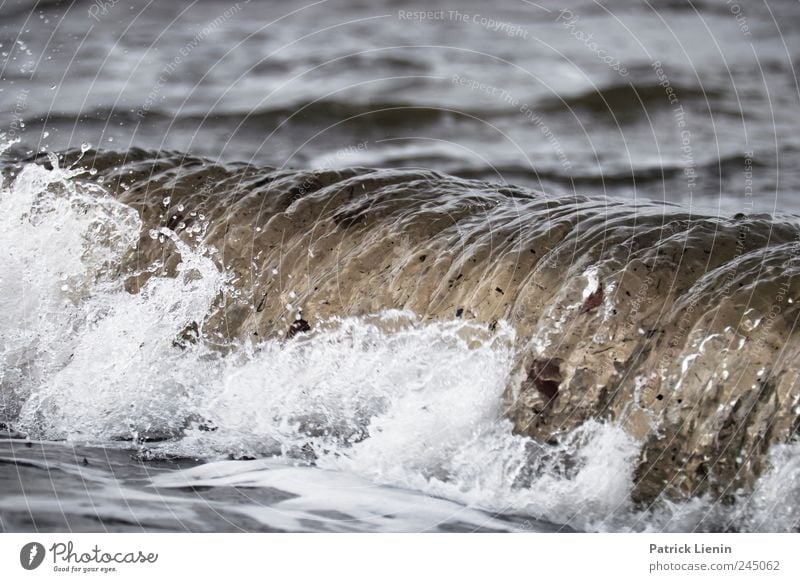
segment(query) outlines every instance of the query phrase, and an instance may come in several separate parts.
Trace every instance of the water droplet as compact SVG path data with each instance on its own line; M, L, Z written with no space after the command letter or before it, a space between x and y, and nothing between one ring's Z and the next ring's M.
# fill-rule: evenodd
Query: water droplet
M162 202L164 206L168 206L169 205L171 201L171 197L169 196L167 196L163 198Z

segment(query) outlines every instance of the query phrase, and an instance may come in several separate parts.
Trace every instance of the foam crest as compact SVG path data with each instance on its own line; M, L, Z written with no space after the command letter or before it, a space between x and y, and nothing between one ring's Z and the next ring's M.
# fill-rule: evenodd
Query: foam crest
M617 382L617 364L602 366L602 359L625 356L613 346L595 349L615 339L609 322L623 305L611 297L618 289L655 293L653 281L636 284L608 275L608 263L588 256L562 286L554 269L550 295L536 282L522 289L509 308L510 285L499 286L474 257L481 284L509 317L478 317L468 306L479 303L462 273L470 268L465 261L445 277L426 266L447 258L424 246L396 250L397 266L386 261L385 230L364 238L352 229L378 212L359 208L333 216L330 236L351 237L356 245L327 256L336 278L318 275L305 238L309 227L297 226L302 241L281 252L269 237L257 244L280 257L258 259L271 268L259 269L242 249L252 236L279 237L313 205L315 198L292 200L293 210L251 230L247 224L222 229L262 199L247 196L225 210L224 221L204 220L203 205L160 197L155 209L137 206L138 190L124 204L73 164L64 168L52 154L47 165L30 164L2 183L0 194L0 396L3 421L35 438L88 441L133 440L150 456L184 455L210 461L274 457L275 464L253 466L242 482L266 487L282 475L320 476L321 482L374 483L377 492L363 508L350 508L365 519L380 512L381 489L405 488L513 519L528 517L587 530L790 529L797 528L800 455L796 444L774 443L753 488L726 492L720 497L704 491L684 503L656 496L653 505L635 504L634 486L646 478L661 487L663 462L641 475L643 446L661 451L659 418L662 384L684 398L695 397L717 410L726 393L694 395L687 374L714 368L724 350L703 348L707 341L723 342L700 321L689 332L679 372L662 365L654 384L636 381L636 404L655 410L638 419L618 389L619 415L604 414L607 394L600 372ZM317 312L309 332L284 339L289 315L334 306L333 284L345 279L352 290L338 288L342 316ZM387 282L364 278L361 256L375 258ZM391 189L407 177L391 175L381 187L387 209L399 201ZM249 269L267 282L252 304L246 296ZM371 285L387 294L371 303L346 297ZM491 245L498 256L480 260L493 269L503 269L503 247ZM389 309L391 293L406 297L405 309ZM554 406L540 401L554 384L559 395ZM402 220L424 220L414 207L402 210ZM597 406L569 405L586 394L596 398ZM646 330L619 325L639 343ZM338 511L358 497L347 493L333 509ZM342 193L320 185L319 200ZM310 272L320 278L308 285L319 297L300 283ZM553 350L558 348L574 359L568 366ZM532 197L527 212L536 217L539 202ZM462 285L461 294L447 300L448 289ZM209 477L202 469L177 478ZM301 472L269 473L302 464ZM238 468L225 485L238 485ZM425 278L436 279L436 289L423 285Z

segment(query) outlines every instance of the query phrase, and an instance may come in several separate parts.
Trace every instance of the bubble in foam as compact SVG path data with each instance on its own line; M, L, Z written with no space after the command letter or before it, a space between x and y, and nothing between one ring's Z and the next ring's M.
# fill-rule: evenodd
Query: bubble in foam
M753 493L724 508L709 499L674 504L662 500L654 511L631 507L630 491L640 444L614 424L592 420L548 445L514 433L505 416L505 391L512 382L517 355L513 330L501 321L493 334L466 321L423 323L409 312L385 312L374 316L315 322L314 330L288 341L239 342L220 349L204 334L203 324L226 289L227 276L201 245L190 246L170 229L154 229L148 233L181 256L173 277L154 276L164 266L160 261L144 267L149 277L136 294L127 292L115 273L142 231L137 213L90 182L81 182L79 169L59 168L57 156L49 155L53 169L28 165L0 194L0 251L7 275L1 280L0 374L4 412L16 415L18 427L42 437L99 440L134 437L171 439L153 450L210 459L230 455L244 457L274 455L357 476L373 483L413 489L492 511L530 516L583 529L708 529L797 529L798 449L792 444L773 449L768 471Z
M52 170L33 164L25 166L13 182L0 191L0 257L5 275L0 282L0 325L4 331L0 340L0 386L4 395L0 408L5 418L16 419L16 426L34 436L53 438L113 438L142 425L166 430L176 424L175 406L157 410L147 400L149 391L175 395L180 386L168 379L174 338L189 322L203 321L225 278L202 250L192 250L167 228L155 233L175 246L182 258L174 278L151 277L137 295L125 292L123 279L114 275L125 255L137 241L142 226L135 210L113 199L97 185L76 179L83 170L59 168L57 157L50 155ZM166 396L154 399L163 405Z

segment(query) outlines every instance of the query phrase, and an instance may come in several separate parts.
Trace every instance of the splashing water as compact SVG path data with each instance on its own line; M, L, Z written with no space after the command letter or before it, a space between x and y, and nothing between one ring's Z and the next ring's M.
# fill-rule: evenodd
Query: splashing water
M51 154L52 171L27 164L9 188L3 188L0 204L2 215L3 306L2 379L5 412L9 417L21 403L17 425L34 435L49 438L106 438L159 423L167 426L174 424L171 408L161 409L153 405L164 400L165 393L178 397L182 386L164 380L170 358L171 340L189 320L203 320L224 279L211 260L194 252L167 230L161 233L176 245L183 255L176 278L152 277L137 295L128 293L118 272L123 258L137 240L141 224L135 211L110 197L97 186L73 179L83 171L59 168L57 158Z
M799 465L797 445L775 446L770 457L772 470L762 477L754 494L725 509L700 498L681 504L664 502L649 511L635 508L629 499L641 443L613 424L590 420L548 445L514 433L506 414L505 388L515 381L515 363L519 357L515 330L501 320L492 334L468 320L426 322L410 311L384 311L369 317L337 317L316 325L312 332L289 341L232 340L222 345L204 332L203 323L223 305L230 278L202 243L189 244L168 228L153 230L151 236L180 253L180 261L168 276L161 263L125 267L144 227L135 209L116 200L96 184L81 179L82 169L60 168L58 158L50 154L51 169L27 164L0 191L0 260L4 268L0 288L0 411L13 427L37 438L97 442L125 439L163 441L147 446L151 456L186 455L202 459L276 457L278 463L315 466L318 473L349 475L377 485L411 489L496 513L530 516L582 529L684 529L696 527L788 530L796 527ZM211 484L222 466L230 468L226 483L270 484L276 466L230 462L213 462L172 478L176 483ZM781 520L763 524L781 498L788 507ZM126 280L145 274L146 281L135 293L126 288Z

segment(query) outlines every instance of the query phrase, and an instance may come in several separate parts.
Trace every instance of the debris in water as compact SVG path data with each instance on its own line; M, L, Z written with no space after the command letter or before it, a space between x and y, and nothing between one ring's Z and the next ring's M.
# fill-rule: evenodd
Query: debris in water
M532 382L536 389L551 402L558 394L558 389L563 378L560 371L560 366L563 360L556 358L535 360L528 373L528 381Z
M601 305L604 297L602 283L598 282L596 289L588 295L581 307L579 313L582 314L590 311Z
M311 330L309 323L303 319L298 319L292 323L289 328L284 339L285 340L292 339L296 335L300 333L305 333Z

